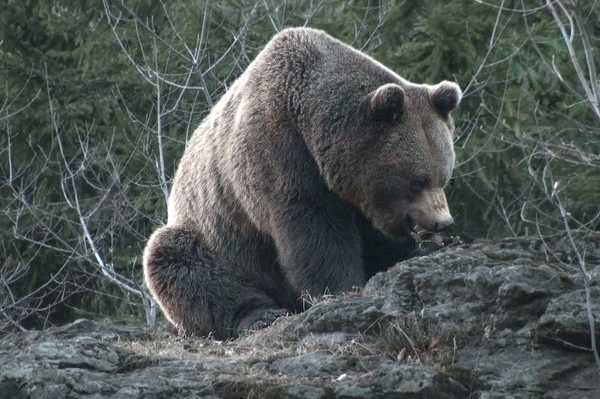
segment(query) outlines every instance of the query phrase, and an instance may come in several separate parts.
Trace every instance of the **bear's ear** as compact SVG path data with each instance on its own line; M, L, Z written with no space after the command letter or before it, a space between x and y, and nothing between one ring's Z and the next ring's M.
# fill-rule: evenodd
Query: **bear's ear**
M402 114L405 94L403 89L399 85L390 83L381 86L369 94L368 98L369 112L372 118L378 121L386 121L393 122L398 120Z
M451 111L457 107L462 97L462 91L457 83L448 81L441 81L438 85L434 86L431 95L431 100L434 107L442 116L447 117Z

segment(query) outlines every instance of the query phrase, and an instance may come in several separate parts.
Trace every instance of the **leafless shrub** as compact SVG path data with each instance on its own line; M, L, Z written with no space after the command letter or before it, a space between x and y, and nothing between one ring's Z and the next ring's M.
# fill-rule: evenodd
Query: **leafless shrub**
M578 95L588 104L596 120L600 123L600 82L597 72L596 60L593 55L594 49L592 45L588 30L576 1L566 0L546 0L546 5L551 13L554 21L560 30L563 42L568 51L570 62L576 73L576 82L566 82L553 61L552 63L553 71L559 80L571 90L578 86L584 91ZM561 182L553 178L551 164L557 157L565 162L565 154L570 155L574 154L575 162L582 162L591 168L600 169L600 156L596 154L588 154L583 151L573 150L567 147L567 151L554 151L546 149L546 162L540 179L547 199L553 203L559 212L562 223L572 248L576 256L575 265L579 270L583 278L586 300L587 315L590 332L591 347L597 365L600 370L600 360L596 340L596 322L593 315L590 291L592 277L588 270L582 250L576 243L573 237L573 229L590 231L590 225L600 219L600 211L588 221L577 221L566 208L564 203L561 199ZM584 64L579 63L581 59L585 60ZM573 162L571 157L568 161Z
M246 68L252 57L248 36L258 20L269 20L274 33L290 24L290 16L302 15L306 26L327 4L323 2L242 1L238 8L240 23L237 27L221 31L230 42L224 49L213 46L215 32L211 28L211 7L222 7L208 2L195 4L201 18L200 29L192 36L169 14L173 7L190 6L161 2L162 15L142 16L125 1L103 0L104 17L94 23L107 23L113 34L115 47L124 55L152 95L152 103L145 113L135 110L128 103L129 93L120 87L114 87L115 98L137 134L124 136L118 130L102 138L93 119L83 127L74 128L62 119L59 94L45 73L46 89L41 89L23 106L13 107L14 93L0 101L0 121L6 128L5 145L1 149L7 178L0 188L10 195L5 213L14 242L2 244L3 260L0 269L0 332L13 328L24 329L22 321L35 315L39 319L48 318L55 306L77 294L110 297L129 307L144 310L147 326L155 326L156 305L140 278L141 249L149 231L139 227L145 223L156 226L164 223L171 180L177 160L194 128L234 78ZM22 145L25 141L24 134L11 131L10 121L43 95L47 96L48 122L52 131L49 147L29 143L30 162L14 161L15 139ZM386 1L364 7L363 17L353 21L356 39L364 37L354 45L370 46L377 42L377 31L384 22ZM30 290L23 288L30 276L37 273L42 258L52 263L53 274ZM37 194L54 181L59 186L45 190L55 194L50 202L39 201ZM140 251L125 250L122 242L140 242ZM10 254L28 254L28 259L15 259ZM366 20L377 14L375 28Z
M526 233L531 228L536 234L543 236L549 232L566 234L576 257L572 263L563 267L579 270L583 278L592 351L597 364L600 369L600 357L598 353L590 292L592 278L585 260L585 250L574 239L575 232L582 234L591 233L600 219L600 210L581 220L572 214L563 198L568 195L573 196L570 191L575 189L574 178L564 176L564 168L600 171L600 155L587 149L585 142L586 136L591 140L600 134L599 127L572 119L573 127L579 134L578 144L569 139L568 132L560 130L544 136L531 134L526 131L520 131L513 135L500 136L500 140L510 148L516 148L526 155L519 165L527 168L531 183L526 191L517 196L510 206L510 211L499 201L495 211L503 217L510 230L516 235L515 219L524 224ZM583 3L571 0L546 0L542 5L528 8L522 0L520 8L506 8L503 1L498 8L498 13L507 13L521 16L527 35L526 39L534 48L550 74L555 76L568 93L579 99L579 103L586 104L594 119L600 122L600 82L597 72L597 59L590 34L591 25L587 21L598 13L591 8L587 16L582 15ZM550 18L557 28L560 40L567 52L569 62L560 67L556 60L560 56L554 53L549 59L539 46L527 19L533 15L542 15ZM497 120L500 124L503 117L503 106L497 113ZM564 69L570 64L575 74L570 74ZM556 170L563 170L562 178L557 177Z

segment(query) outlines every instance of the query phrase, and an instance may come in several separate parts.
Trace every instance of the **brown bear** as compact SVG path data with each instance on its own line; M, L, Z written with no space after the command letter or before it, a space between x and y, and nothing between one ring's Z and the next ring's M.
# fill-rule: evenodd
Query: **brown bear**
M416 225L435 232L453 223L443 189L451 176L455 160L451 111L458 105L462 94L457 84L445 81L435 85L414 84L404 79L375 60L317 29L291 28L276 34L213 108L191 137L176 173L168 206L168 223L152 234L144 253L144 279L168 320L183 334L209 335L221 338L236 336L242 331L267 325L279 315L300 310L300 298L305 292L315 295L337 293L362 286L370 276L409 256L415 245L409 231Z

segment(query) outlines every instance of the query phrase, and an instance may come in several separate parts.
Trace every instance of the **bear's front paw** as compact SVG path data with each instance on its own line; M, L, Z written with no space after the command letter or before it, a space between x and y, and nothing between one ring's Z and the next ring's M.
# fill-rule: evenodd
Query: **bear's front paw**
M262 309L251 312L240 321L238 328L238 335L246 334L255 331L269 327L277 319L290 313L284 309Z

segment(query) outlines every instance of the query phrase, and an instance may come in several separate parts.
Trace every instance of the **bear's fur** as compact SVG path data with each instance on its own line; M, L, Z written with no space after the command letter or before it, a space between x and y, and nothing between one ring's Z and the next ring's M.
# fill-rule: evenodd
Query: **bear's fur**
M410 83L368 56L318 30L294 27L276 35L217 103L193 135L180 162L169 199L168 222L151 236L144 253L145 281L168 319L183 334L213 335L220 338L235 336L244 330L264 326L283 313L299 310L301 294L337 293L362 286L370 276L409 256L415 245L409 233L414 223L434 231L452 223L443 189L451 175L454 164L452 111L462 96L457 84L445 81L435 86Z

